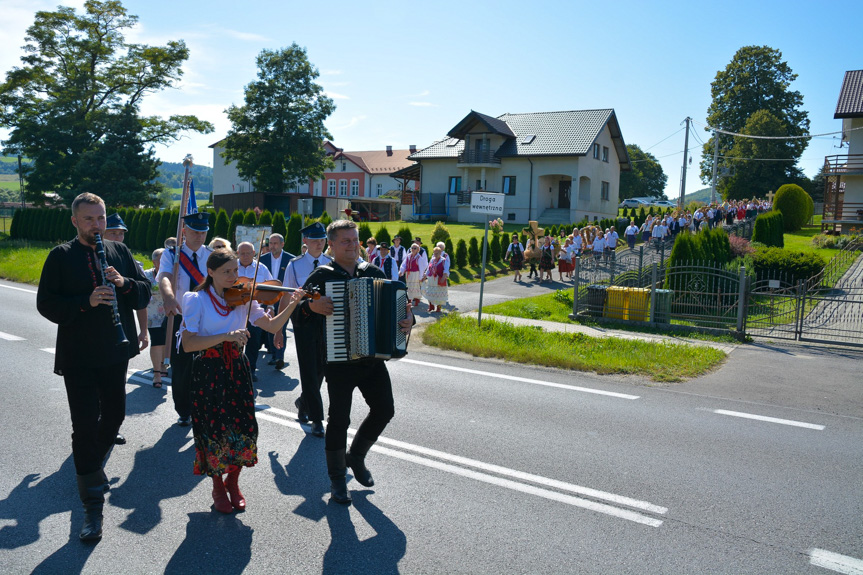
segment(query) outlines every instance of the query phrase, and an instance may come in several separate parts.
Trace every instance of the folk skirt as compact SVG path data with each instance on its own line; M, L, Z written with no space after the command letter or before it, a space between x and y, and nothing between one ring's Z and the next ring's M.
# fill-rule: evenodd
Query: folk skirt
M251 467L257 463L257 445L258 427L255 415L255 403L248 361L235 344L225 342L215 347L196 353L193 361L191 387L192 417L195 450L194 475L219 476L242 467Z

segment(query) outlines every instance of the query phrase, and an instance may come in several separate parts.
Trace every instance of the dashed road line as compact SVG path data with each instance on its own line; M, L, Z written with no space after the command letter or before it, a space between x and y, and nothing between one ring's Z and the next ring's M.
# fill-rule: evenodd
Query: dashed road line
M1 339L9 341L25 341L25 338L24 338L3 332L0 332L0 339Z
M827 427L823 425L808 423L759 415L740 412L717 409L712 411L714 413L724 415L773 423L821 431Z
M810 559L810 564L847 575L863 575L863 560L820 549L814 548L809 551Z
M422 361L403 358L398 363L409 363L423 366L471 374L532 384L571 390L581 392L594 394L623 399L632 400L639 399L640 396L607 391L545 381L508 375L497 373L444 365L436 363Z
M26 292L27 293L37 294L37 290L26 289L13 286L11 286L0 283L0 287L13 290Z

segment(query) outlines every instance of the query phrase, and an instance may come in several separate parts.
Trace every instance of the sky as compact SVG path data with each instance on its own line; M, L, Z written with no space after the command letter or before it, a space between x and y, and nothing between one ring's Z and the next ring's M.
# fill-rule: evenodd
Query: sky
M264 49L275 50L297 42L320 73L317 81L338 106L326 123L335 144L347 151L405 149L413 143L421 149L441 138L472 110L493 116L512 113L614 108L626 143L635 144L657 157L668 177L667 196L679 197L684 147L683 119L692 117L696 130L689 143L692 160L686 179L687 194L707 186L699 179L700 143L710 136L704 131L712 81L743 45L766 45L779 50L797 77L790 88L801 92L812 134L839 132L842 121L832 119L845 70L863 69L863 3L859 0L810 1L730 0L721 3L673 2L600 2L533 0L398 2L383 0L356 2L182 0L124 0L124 6L140 20L127 34L128 41L157 45L182 38L191 52L177 87L146 96L141 109L144 115L193 114L214 124L215 132L207 135L187 134L178 141L155 149L162 161L179 162L189 153L199 165L213 166L213 151L207 147L224 137L231 127L224 112L231 104L243 105L243 88L256 77L256 56ZM0 73L18 65L26 32L38 10L55 10L59 0L0 0ZM799 165L808 176L815 176L826 155L840 154L838 134L811 139ZM82 11L83 1L62 2ZM0 127L0 140L9 134Z

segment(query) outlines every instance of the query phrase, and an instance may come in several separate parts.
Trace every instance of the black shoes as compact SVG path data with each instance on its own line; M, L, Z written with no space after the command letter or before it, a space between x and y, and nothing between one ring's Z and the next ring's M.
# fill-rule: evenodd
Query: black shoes
M275 369L277 370L281 370L285 367L285 363L284 360L280 359L275 362Z
M325 450L328 473L331 481L331 499L337 503L346 505L350 505L352 501L347 489L346 480L346 470L345 449L335 451Z
M191 420L191 416L180 416L177 421L177 425L181 426L182 427L186 427L190 426L192 422Z
M77 475L77 480L79 495L84 508L84 521L79 536L80 540L86 542L95 542L100 540L102 536L102 528L104 497L104 487L102 470L85 475Z
M115 438L114 443L117 445L125 445L127 441L126 440L126 439L122 434L118 433Z
M321 421L316 421L312 423L311 430L311 435L318 437L325 437L325 431Z
M371 487L375 484L371 474L365 465L364 460L366 455L374 443L357 435L352 442L350 450L346 455L346 463L350 466L356 480L362 485L366 487Z
M306 412L304 404L301 397L298 397L294 402L296 409L297 407L298 414L297 418L299 422L303 423L307 423L309 420L307 412Z

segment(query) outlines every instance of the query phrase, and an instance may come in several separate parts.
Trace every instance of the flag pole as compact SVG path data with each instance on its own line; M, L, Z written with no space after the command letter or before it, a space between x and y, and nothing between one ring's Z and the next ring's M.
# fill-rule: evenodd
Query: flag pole
M191 169L193 165L193 158L191 154L187 154L183 161L184 169L183 189L181 195L179 216L176 237L177 243L173 255L173 266L171 274L171 285L176 298L179 272L179 259L180 251L183 245L184 231L184 216L186 215L188 206L191 181ZM165 349L167 353L171 354L173 336L174 332L173 325L173 315L166 330L166 336Z

